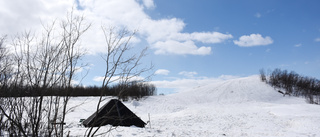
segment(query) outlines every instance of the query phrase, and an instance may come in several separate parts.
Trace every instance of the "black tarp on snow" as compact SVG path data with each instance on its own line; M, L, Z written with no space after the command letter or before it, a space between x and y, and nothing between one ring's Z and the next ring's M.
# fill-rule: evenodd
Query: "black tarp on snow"
M89 117L85 120L84 120L82 124L86 127L97 127L106 125L121 126L131 126L144 127L146 123L144 122L131 111L120 101L116 99L112 99L98 110L98 114L95 112Z

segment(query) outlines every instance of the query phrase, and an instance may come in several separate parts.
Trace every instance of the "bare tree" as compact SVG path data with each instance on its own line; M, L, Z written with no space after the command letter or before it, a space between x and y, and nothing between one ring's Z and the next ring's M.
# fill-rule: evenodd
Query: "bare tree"
M10 73L12 70L12 66L13 64L11 58L11 54L10 54L8 49L5 45L4 43L6 39L6 36L4 36L0 38L0 89L6 88L10 82ZM0 94L4 94L2 90L0 93Z
M266 78L265 70L264 69L260 69L259 71L260 73L260 77L262 82L266 82L267 79Z
M46 97L43 93L58 87L66 89L68 93L72 83L75 78L75 74L77 69L84 66L79 65L79 60L84 56L85 52L78 47L79 45L80 36L89 29L90 24L84 24L84 16L75 16L72 12L67 16L66 20L61 22L60 27L57 26L55 21L48 25L43 25L44 30L40 36L28 31L16 36L13 41L12 44L15 48L13 57L12 58L15 63L13 72L10 73L12 79L11 86L16 90L21 90L21 93L29 92L32 96L28 98L23 97L13 98L6 98L6 104L0 106L1 112L12 127L10 132L15 135L22 136L26 136L30 135L35 137L40 136L63 136L64 132L65 116L67 112L67 105L70 98L66 92L64 97L54 96Z
M152 70L153 66L152 64L146 67L141 67L142 63L141 64L142 58L146 56L147 48L145 48L138 52L132 52L133 48L130 44L130 40L133 38L137 31L132 32L126 29L119 29L115 27L111 27L107 28L102 25L102 30L104 33L106 44L106 52L102 56L105 62L106 68L103 78L102 87L104 90L107 89L110 84L114 82L120 83L120 85L124 85L128 84L132 79L137 77L146 72ZM95 135L100 128L100 127L94 128L92 127L88 129L86 136L90 137ZM104 96L101 93L96 109L96 114L97 114ZM123 86L118 95L119 98L123 93L125 86ZM114 128L109 128L112 129Z
M90 28L91 24L85 24L84 21L84 17L82 16L74 16L72 12L70 13L72 14L68 14L67 19L63 22L61 24L62 30L63 28L63 33L62 38L63 38L62 42L63 44L66 49L64 54L65 54L67 61L66 68L67 72L65 73L66 79L66 84L67 92L65 97L64 95L63 104L63 109L61 122L65 123L64 122L65 120L65 116L67 112L67 105L70 98L69 93L70 95L72 84L72 80L74 80L74 77L77 70L86 66L86 64L83 64L79 65L79 60L84 56L85 52L79 48L77 44L79 40L81 35L87 31ZM61 136L63 136L64 126L61 126Z
M8 88L9 79L10 75L11 63L7 48L4 44L6 37L7 36L4 36L0 38L0 92L1 90L0 94L1 96L5 96L6 94L4 88L5 90L7 86ZM2 135L4 131L5 131L7 127L6 128L6 124L7 126L4 113L0 112L0 135ZM6 99L4 98L0 98L0 109L5 111L7 110L6 103Z

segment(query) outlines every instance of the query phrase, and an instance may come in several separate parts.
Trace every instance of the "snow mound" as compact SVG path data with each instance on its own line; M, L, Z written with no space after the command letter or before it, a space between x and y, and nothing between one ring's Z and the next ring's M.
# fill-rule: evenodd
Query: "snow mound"
M220 82L214 83L204 86L195 88L188 91L183 92L175 94L175 98L179 99L179 100L195 104L202 103L209 103L213 102L220 103L241 103L254 101L255 102L265 102L274 101L282 98L282 95L277 92L274 88L263 82L261 82L259 76L249 76L251 77L240 78L228 80Z
M232 79L210 84L205 86L198 87L185 91L174 94L162 96L156 96L150 97L145 101L142 102L142 104L147 103L145 110L154 113L171 113L178 112L185 109L189 108L191 106L207 104L212 105L227 104L231 105L251 102L274 102L278 100L283 98L282 94L278 93L274 88L263 82L261 82L259 76L251 76L249 77Z

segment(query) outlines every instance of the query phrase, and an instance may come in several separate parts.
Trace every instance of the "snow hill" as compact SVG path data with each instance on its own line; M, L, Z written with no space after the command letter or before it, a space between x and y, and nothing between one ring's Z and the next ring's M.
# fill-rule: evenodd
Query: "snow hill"
M151 121L145 128L129 127L119 127L111 132L100 136L109 136L124 137L131 136L142 137L144 136L149 137L153 136L160 137L216 137L222 136L235 137L273 137L277 136L294 137L313 137L320 136L320 105L307 104L303 98L291 97L284 97L271 87L260 81L259 76L250 76L250 77L228 80L210 84L206 86L198 87L189 90L174 94L162 96L155 96L149 97L140 101L132 101L123 103L146 122L149 120L149 114ZM70 107L76 106L71 113L67 114L67 126L71 136L81 136L86 132L86 128L79 126L79 119L86 118L92 114L96 108L97 97L90 97L88 98L73 98L70 103ZM100 129L98 134L103 132L111 127L107 126Z

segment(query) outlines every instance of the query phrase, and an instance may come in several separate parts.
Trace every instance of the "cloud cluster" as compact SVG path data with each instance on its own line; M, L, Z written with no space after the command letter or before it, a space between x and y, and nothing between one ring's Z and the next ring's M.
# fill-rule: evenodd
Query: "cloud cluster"
M189 54L194 55L209 55L211 51L211 46L199 46L195 43L213 44L223 42L228 39L232 38L232 34L225 34L218 32L211 31L207 32L198 32L184 33L185 23L180 19L172 17L173 18L152 19L144 10L150 10L156 7L153 0L100 0L91 1L93 0L49 0L45 1L39 0L26 0L22 1L0 1L0 18L2 21L0 24L0 28L4 34L10 34L24 31L26 29L41 28L41 24L47 24L53 20L65 17L67 12L74 8L74 12L77 14L83 14L88 21L92 23L92 26L88 32L83 35L85 35L82 44L86 46L90 53L95 53L103 51L104 39L100 26L101 25L126 27L130 30L139 29L137 39L145 39L155 52L157 54L172 54L185 55Z
M1 35L12 35L30 29L37 29L55 20L63 19L67 13L74 9L74 13L78 15L84 15L89 23L93 23L91 27L83 37L82 43L88 51L88 52L93 54L105 51L105 43L103 34L100 25L125 27L131 30L139 30L137 35L132 42L139 43L143 38L154 51L155 54L195 55L207 55L211 53L212 47L207 45L222 43L234 37L230 34L226 34L214 31L200 32L193 32L187 33L183 31L186 25L181 19L173 17L169 18L152 19L146 12L146 10L153 10L156 6L153 0L110 0L106 1L102 0L97 0L93 1L89 0L47 0L45 1L39 0L9 1L0 1L0 23ZM248 47L266 45L273 43L273 41L269 36L263 37L259 34L243 35L237 40L233 40L234 44L244 47ZM258 12L255 16L259 17L261 16ZM202 46L197 45L202 43Z
M263 38L261 34L253 34L249 35L244 35L239 38L239 40L234 40L234 44L235 44L241 47L245 47L262 46L272 44L273 42L272 38L268 36L264 37Z

